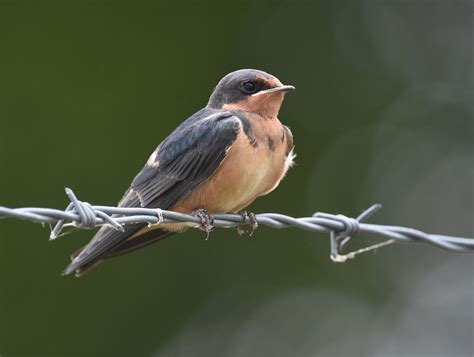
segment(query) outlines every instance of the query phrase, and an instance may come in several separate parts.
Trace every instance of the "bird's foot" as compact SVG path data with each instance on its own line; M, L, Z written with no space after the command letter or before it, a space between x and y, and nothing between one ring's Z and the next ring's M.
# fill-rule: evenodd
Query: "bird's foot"
M236 226L237 231L240 236L244 236L248 233L248 236L251 237L254 233L258 227L258 224L255 213L244 211L243 211L239 213L242 217L243 221L242 223L238 223ZM248 232L245 228L248 224L251 228L252 229ZM247 224L247 218L249 222Z
M208 239L213 228L213 224L214 220L213 216L206 210L204 209L197 209L192 212L192 215L200 219L201 223L199 227L197 228L206 233L206 240Z

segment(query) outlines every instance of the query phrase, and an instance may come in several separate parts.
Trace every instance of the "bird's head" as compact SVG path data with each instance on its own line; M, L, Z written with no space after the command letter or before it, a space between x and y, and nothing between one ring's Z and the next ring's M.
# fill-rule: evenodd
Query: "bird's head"
M263 71L251 69L242 69L228 74L220 81L214 90L209 100L208 107L215 109L234 110L241 110L250 111L266 117L275 117L277 116L286 92L296 89L290 85L284 85L275 77Z

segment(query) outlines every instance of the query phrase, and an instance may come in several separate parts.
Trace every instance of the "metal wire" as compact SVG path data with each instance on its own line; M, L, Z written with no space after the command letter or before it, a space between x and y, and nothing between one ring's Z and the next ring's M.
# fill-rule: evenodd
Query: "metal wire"
M454 252L474 252L474 238L459 237L426 233L415 229L405 227L362 223L382 207L378 204L374 204L355 218L325 213L316 213L310 217L297 218L277 213L265 213L256 215L257 224L279 229L293 227L314 232L329 233L331 245L330 257L335 262L344 262L358 254L395 242L420 243L427 243L442 249ZM66 192L71 202L64 211L56 209L31 207L21 208L14 208L0 207L0 218L11 218L41 223L56 223L50 234L50 239L57 239L65 227L74 227L82 229L91 229L99 226L106 225L118 230L123 230L124 225L139 223L155 224L188 222L194 223L197 228L201 223L201 219L195 216L171 211L151 208L129 208L93 205L78 200L72 189L66 188ZM341 253L343 248L360 233L368 233L383 240L383 242L346 254ZM250 223L250 218L237 214L215 214L212 227L232 228L243 223Z

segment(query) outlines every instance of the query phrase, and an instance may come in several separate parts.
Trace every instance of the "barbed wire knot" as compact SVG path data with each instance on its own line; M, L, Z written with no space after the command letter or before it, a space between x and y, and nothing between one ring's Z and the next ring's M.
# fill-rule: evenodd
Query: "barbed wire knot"
M330 229L330 241L331 247L330 254L330 258L333 262L342 263L346 262L349 259L353 259L357 253L358 254L380 247L380 245L375 245L353 252L345 254L341 254L343 247L358 235L360 231L360 223L368 218L382 207L380 204L375 204L362 212L357 218L353 218L340 214L335 215L331 214L318 212L313 215L313 217L326 219L341 223L344 228L343 230Z
M75 220L70 223L66 223L64 219L58 221L51 231L50 240L54 240L60 236L62 229L66 226L71 226L82 229L92 229L101 224L109 225L117 230L124 231L123 226L110 216L103 212L94 209L90 203L81 201L77 197L70 188L65 188L65 191L71 202L70 202L65 211L76 214L79 216L77 220Z

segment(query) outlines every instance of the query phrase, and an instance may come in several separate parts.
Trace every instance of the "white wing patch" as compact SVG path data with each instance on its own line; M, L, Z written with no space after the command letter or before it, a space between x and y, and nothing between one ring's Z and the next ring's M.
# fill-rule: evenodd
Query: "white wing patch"
M147 161L147 165L150 167L155 168L159 166L159 161L157 160L158 150L157 148L151 155Z
M140 202L141 207L144 207L143 202L143 200L139 192L134 190L133 188L130 188L128 191L120 201L119 203L119 207L121 206L128 201L131 201L131 198L134 196L138 198Z

